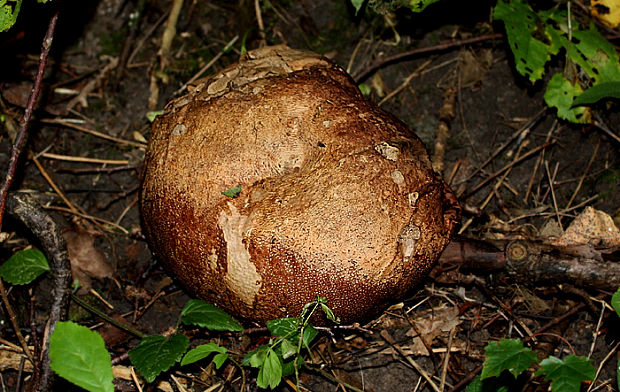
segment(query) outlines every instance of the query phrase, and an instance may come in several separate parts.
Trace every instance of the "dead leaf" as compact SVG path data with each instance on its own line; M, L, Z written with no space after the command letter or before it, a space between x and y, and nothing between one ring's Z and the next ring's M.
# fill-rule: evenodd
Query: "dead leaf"
M418 337L414 329L409 330L406 335L413 337L413 344L409 347L414 355L422 355L426 356L430 355L422 339L431 345L434 339L441 335L445 335L447 337L452 328L458 326L461 322L459 318L459 311L458 307L452 307L448 308L445 305L428 312L424 317L420 318L416 317L415 321L418 330L422 334Z
M478 55L469 50L465 50L460 52L460 67L459 67L461 82L462 86L467 87L479 85L485 78L492 64L492 52L489 50L483 50Z
M70 231L63 233L66 243L74 280L78 280L82 286L78 294L85 294L92 286L91 278L98 279L109 278L113 276L113 272L112 268L107 262L103 254L94 247L94 238L87 233Z
M591 0L591 15L597 18L603 23L608 26L612 28L617 28L620 24L620 2L617 0Z
M563 235L556 240L551 239L552 244L556 246L567 247L575 247L585 245L589 245L598 248L620 248L620 230L616 227L612 218L604 212L587 206L573 221L565 231Z

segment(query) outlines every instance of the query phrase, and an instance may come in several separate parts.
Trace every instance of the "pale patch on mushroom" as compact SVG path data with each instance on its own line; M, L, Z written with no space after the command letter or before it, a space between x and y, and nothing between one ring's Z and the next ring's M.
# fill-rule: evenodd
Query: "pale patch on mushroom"
M220 214L218 222L219 226L223 233L226 242L227 260L227 269L224 279L228 286L241 300L248 305L252 304L261 287L261 277L252 261L248 250L243 242L244 233L251 229L251 221L250 217L239 214L235 206L229 203L230 215L227 215L223 210Z
M402 231L399 237L398 244L399 242L399 249L405 260L409 259L413 255L415 248L416 241L420 238L421 233L420 228L413 224L408 224Z
M391 174L392 180L393 180L395 184L399 185L403 183L405 180L404 175L398 170L394 170Z
M419 197L419 193L417 192L413 192L408 194L408 200L409 206L413 208L416 204L417 201Z
M184 134L187 130L187 126L184 124L180 123L175 125L171 133L171 135L176 136L180 136Z
M382 142L375 145L374 149L385 158L392 161L396 161L400 155L400 151L397 147L393 146L386 142Z

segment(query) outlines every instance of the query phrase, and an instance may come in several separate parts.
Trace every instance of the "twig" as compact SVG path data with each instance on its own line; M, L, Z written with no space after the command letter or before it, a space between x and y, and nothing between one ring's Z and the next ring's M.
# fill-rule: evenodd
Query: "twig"
M382 106L386 102L406 88L413 79L421 75L421 71L429 65L433 60L427 60L421 65L413 72L404 79L400 86L393 90L377 103L378 106Z
M440 388L441 391L444 391L449 361L451 348L456 332L456 327L453 327L450 332L449 336L448 343L441 375L441 379Z
M256 17L259 30L260 39L260 43L259 46L262 47L266 46L266 36L263 19L262 18L262 14L260 4L260 0L254 0L254 4Z
M565 205L565 210L569 208L579 192L584 181L593 163L595 158L597 155L600 145L600 140L599 140L584 172L582 176L581 176L576 188L566 206Z
M90 129L76 124L67 119L43 119L39 121L41 122L49 124L56 124L65 126L97 137L117 143L131 146L144 149L148 146L144 143L136 142L119 138L114 137L95 130Z
M126 160L112 160L106 159L94 158L75 156L70 156L51 153L41 153L40 156L44 158L66 161L76 162L91 163L98 164L121 165L128 165L130 161Z
M167 66L169 54L172 42L176 33L176 27L181 9L183 5L183 0L174 0L166 25L162 38L161 46L158 52L159 64L158 69L153 69L151 73L150 82L150 94L148 100L148 106L149 110L154 110L157 105L159 97L159 89L158 82L164 71Z
M549 169L548 161L545 160L545 168L547 176L549 183L550 191L552 196L552 200L558 223L558 224L562 230L563 230L560 216L554 189L554 179L555 179L559 163L560 162L556 163L556 166L554 170L554 174L552 178Z
M83 87L77 96L73 98L67 103L66 110L68 111L72 109L76 105L79 103L84 107L88 107L88 103L87 98L88 94L92 92L95 88L101 84L101 82L108 72L117 67L119 62L118 57L105 56L108 62L98 74Z
M537 153L541 150L546 148L554 144L554 140L543 144L529 151L523 155L518 159L513 161L509 164L500 169L491 175L476 186L466 194L463 198L463 200L467 198L475 193L483 187L489 182L499 175L501 175L504 171L508 170L517 164L527 159L531 156Z
M113 318L100 311L94 307L84 301L75 295L71 295L71 299L84 309L92 313L98 317L115 326L136 336L143 339L146 335L132 327Z
M595 376L587 390L587 392L593 391L592 390L599 375L602 369L607 362L616 352L620 346L620 342L618 342L610 351L601 362L598 367Z
M432 159L432 168L437 173L443 174L444 163L444 159L447 141L450 133L450 124L455 115L454 110L456 95L456 89L453 87L449 87L444 93L444 101L439 113L439 120Z
M23 352L34 365L34 359L32 353L28 347L27 343L22 334L14 312L8 298L8 295L3 282L0 278L0 293L6 309L8 315L14 331L16 335L21 346Z
M191 84L198 79L225 53L233 46L240 36L236 35L227 43L219 53L215 56L202 68L188 81L176 91L173 95L177 95L187 88L187 86Z
M40 94L41 85L55 31L58 15L57 11L50 20L46 34L43 40L38 69L35 81L22 119L20 122L20 127L11 151L9 166L5 180L0 191L0 229L2 226L3 217L9 190L13 182L19 160L26 143L31 122L32 112Z
M395 341L393 337L386 330L382 330L380 333L381 337L397 351L402 357L406 359L409 364L424 378L435 392L442 392L436 384L432 380L425 370L406 354L402 349Z
M541 155L538 157L528 184L526 192L523 200L526 205L529 203L529 199L531 192L538 170L544 159L545 151L543 151ZM553 134L557 127L558 123L557 119L555 119L550 129L546 136L545 142L550 141Z
M389 64L411 57L421 54L446 50L452 48L484 41L497 39L504 36L501 34L492 34L481 36L437 45L428 47L415 49L382 59L377 60L365 70L354 76L354 80L358 83L364 80L373 73L379 69Z
M29 196L22 194L10 194L7 203L9 213L24 223L27 228L34 234L41 244L50 264L50 274L53 285L50 295L51 301L48 322L46 323L42 341L41 354L34 357L40 359L40 366L34 366L38 371L35 377L35 391L50 391L53 380L48 358L49 338L55 329L57 322L66 319L68 308L68 302L72 273L64 239L58 227L51 217L34 201Z

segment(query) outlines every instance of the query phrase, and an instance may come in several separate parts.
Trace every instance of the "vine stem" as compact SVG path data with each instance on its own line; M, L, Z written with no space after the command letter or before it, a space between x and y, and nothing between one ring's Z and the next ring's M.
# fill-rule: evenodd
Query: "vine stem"
M58 17L58 10L50 20L47 31L42 43L42 47L37 74L35 80L23 117L20 122L20 126L18 133L11 150L11 154L7 174L0 190L0 229L2 226L4 213L6 206L6 202L9 190L13 182L21 154L26 144L33 111L40 94L42 81L54 35Z

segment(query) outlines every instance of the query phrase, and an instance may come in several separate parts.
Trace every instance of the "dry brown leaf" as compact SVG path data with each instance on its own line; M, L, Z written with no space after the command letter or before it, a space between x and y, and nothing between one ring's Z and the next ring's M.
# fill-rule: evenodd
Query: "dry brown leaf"
M449 307L443 306L434 309L421 318L416 318L417 328L423 336L417 336L416 332L412 329L406 333L407 336L413 336L413 343L410 347L411 351L414 355L422 355L427 356L429 353L422 339L423 339L431 345L434 339L441 335L447 336L452 328L458 326L461 322L459 318L459 311L458 307Z
M620 2L617 0L591 0L591 10L592 16L596 17L603 23L608 26L612 28L617 28L620 24Z
M90 234L68 231L63 234L66 242L74 280L78 280L81 283L80 294L86 293L92 286L91 278L100 279L113 277L113 272L112 268L107 262L103 254L94 247L94 239Z
M604 212L587 206L573 221L565 231L563 235L556 240L551 240L555 246L575 246L588 245L603 248L616 248L620 247L620 231L615 225L612 218Z

